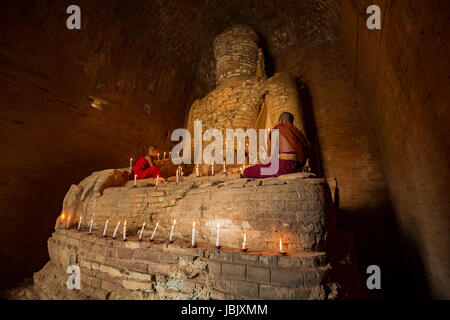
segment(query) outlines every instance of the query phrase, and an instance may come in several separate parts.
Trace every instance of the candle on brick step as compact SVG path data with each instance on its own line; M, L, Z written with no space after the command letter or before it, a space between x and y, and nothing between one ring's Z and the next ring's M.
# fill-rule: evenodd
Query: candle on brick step
M134 159L130 158L130 163L129 167L131 168L129 168L131 173L132 169L132 160Z
M224 161L223 166L223 173L226 173L226 161Z
M151 242L153 240L154 236L159 224L159 220L156 224L155 228L154 229L151 237L150 240Z
M217 224L217 228L216 239L216 247L219 247L219 236L220 224Z
M166 152L164 152L163 157L164 160L166 156Z
M176 173L176 181L178 184L179 178L179 168L177 168Z
M242 248L244 251L246 248L246 234L244 234Z
M137 176L135 173L134 178L134 186L138 185L137 184Z
M211 168L211 175L214 176L214 163L212 163Z
M120 221L119 221L116 226L113 233L113 239L117 238L116 237L117 232L120 224Z
M160 159L160 153L157 154L158 160L159 162Z
M92 233L93 219L94 218L91 218L89 230L89 234L91 234Z
M108 227L109 219L107 219L105 223L103 234L103 237L106 237L107 227Z
M68 219L66 228L69 229L70 222L71 216L69 216Z
M82 216L80 216L77 230L80 231L81 228Z
M124 221L123 230L123 240L126 240L126 220Z
M192 233L191 246L194 247L195 247L195 222L193 222Z
M174 220L174 222L172 226L170 234L169 241L172 242L173 233L176 222L176 220Z
M140 232L139 239L140 240L141 240L145 226L145 222L144 222Z
M199 166L197 163L196 168L196 176L199 177Z
M279 245L279 249L278 252L283 255L287 255L287 252L283 251L282 245L282 241L280 237Z
M60 223L62 224L65 220L65 212L63 211L59 217L58 219L59 223Z
M159 175L157 175L156 184L156 189L158 187L159 177Z
M180 165L180 176L183 176L183 169Z

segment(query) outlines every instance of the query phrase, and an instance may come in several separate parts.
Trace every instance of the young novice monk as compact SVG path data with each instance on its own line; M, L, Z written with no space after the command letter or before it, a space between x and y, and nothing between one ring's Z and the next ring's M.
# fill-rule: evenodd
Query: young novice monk
M137 175L137 179L156 178L158 175L161 182L164 182L164 180L161 176L160 169L155 163L154 159L156 158L158 153L158 149L154 146L150 146L148 150L148 154L139 158L136 162L134 168L134 174Z
M279 158L271 161L279 161L278 171L272 174L263 175L261 172L261 168L266 168L271 166L272 163L256 165L246 168L243 173L244 177L248 178L252 177L257 178L274 177L285 174L297 172L301 171L302 166L309 154L311 146L309 142L297 127L293 124L294 116L288 112L283 112L279 118L279 122L275 125L273 129L279 129Z

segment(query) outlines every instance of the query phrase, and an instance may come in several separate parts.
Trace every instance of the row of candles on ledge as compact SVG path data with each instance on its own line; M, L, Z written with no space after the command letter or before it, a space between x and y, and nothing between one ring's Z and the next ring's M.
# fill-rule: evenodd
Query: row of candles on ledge
M195 226L195 220L193 223L191 237L191 247L195 248L197 246L195 242L195 235L196 231ZM219 242L220 236L220 224L217 224L216 239L216 243L215 245L218 250L222 247ZM244 233L243 237L242 246L240 250L244 252L248 251L246 234ZM173 236L174 230L176 223L176 218L172 225L169 237L169 243L173 243ZM127 223L125 219L123 226L122 237L123 242L127 240L126 233L127 227ZM155 226L153 230L152 234L150 238L150 242L154 241L154 237L159 225L159 220ZM138 240L142 242L142 238L146 223L144 222L139 233ZM116 239L117 234L121 221L119 221L115 227L112 237L114 239ZM279 246L279 250L276 250L281 254L286 256L287 252L283 251L281 238L280 237ZM107 219L103 231L102 236L105 237L107 236L107 230L109 222L109 219ZM92 234L92 229L94 220L91 217L88 234ZM81 231L82 216L80 216L77 229L79 231ZM69 229L71 216L68 216L66 228ZM62 216L64 220L64 212ZM61 222L64 223L64 221Z
M179 181L179 177L182 176L183 176L183 170L181 166L178 166L176 172L176 180L177 184ZM196 176L199 177L200 177L199 169L199 165L196 165ZM246 167L247 166L243 165L240 167L240 171L242 175ZM134 186L137 186L137 176L135 173L134 178ZM214 176L214 164L212 164L211 167L211 175ZM156 183L155 185L156 189L158 187L159 179L159 174L156 179ZM226 174L226 164L224 161L223 166L223 173Z
M132 165L133 158L130 158L130 165L129 163L130 168L130 172L132 171L133 163ZM157 153L157 154L158 161L162 160L160 158L160 153ZM166 152L164 152L163 155L163 160L166 159ZM172 158L171 157L171 152L168 153L169 155L168 159Z

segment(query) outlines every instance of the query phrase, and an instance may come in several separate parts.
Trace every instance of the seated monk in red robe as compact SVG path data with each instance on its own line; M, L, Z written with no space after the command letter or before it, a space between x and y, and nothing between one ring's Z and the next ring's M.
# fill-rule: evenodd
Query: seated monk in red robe
M256 165L246 168L243 172L243 176L247 178L255 177L254 178L276 177L285 174L300 172L303 165L310 152L311 146L309 142L297 127L293 124L294 116L288 112L284 112L279 116L279 121L273 129L279 129L279 159L277 159L279 162L278 170L271 174L264 174L261 172L261 168L268 168L273 164L271 163Z
M154 146L150 146L148 150L148 154L139 158L136 162L134 168L134 174L137 175L137 179L156 178L159 176L160 181L164 183L164 179L161 176L160 169L155 163L155 159L158 153L158 149Z

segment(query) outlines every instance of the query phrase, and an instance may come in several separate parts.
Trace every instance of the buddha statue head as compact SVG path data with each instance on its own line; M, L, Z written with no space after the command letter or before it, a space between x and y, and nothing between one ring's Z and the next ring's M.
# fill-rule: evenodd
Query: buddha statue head
M251 76L255 76L258 64L258 59L261 53L258 44L258 36L254 30L250 27L242 25L236 25L219 34L214 41L214 52L216 63L216 83L219 84L226 80L236 78L243 78Z

